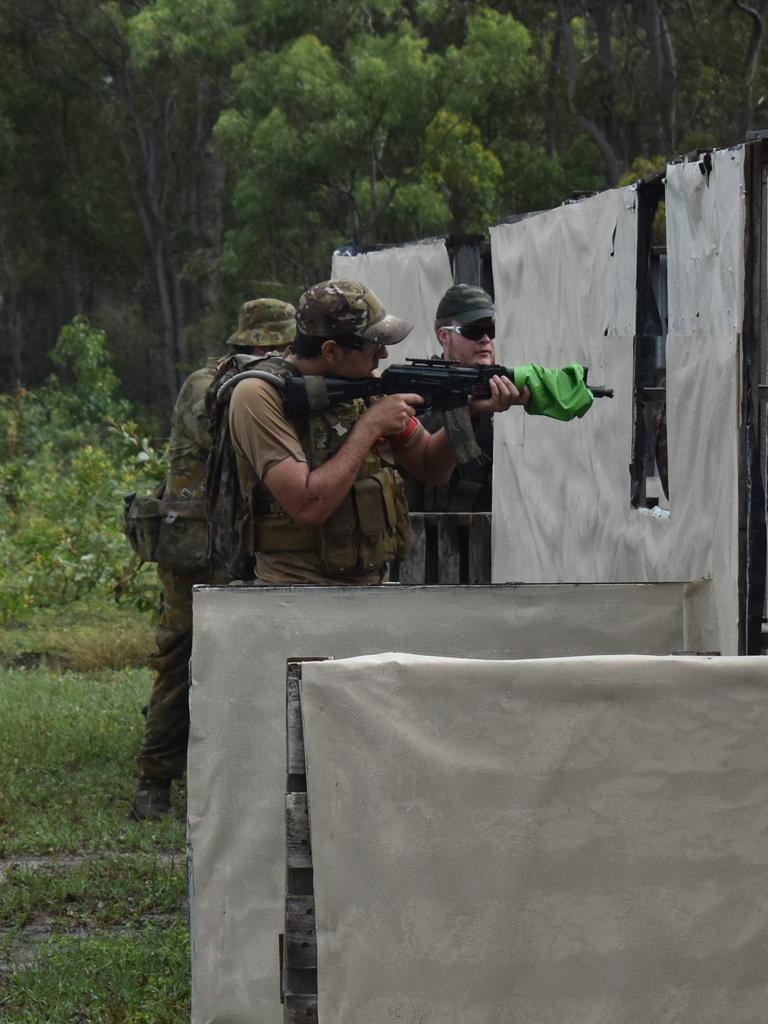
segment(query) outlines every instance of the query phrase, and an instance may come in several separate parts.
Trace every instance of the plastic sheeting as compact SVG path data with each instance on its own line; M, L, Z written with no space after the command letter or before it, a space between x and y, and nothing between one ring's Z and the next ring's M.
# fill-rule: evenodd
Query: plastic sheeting
M492 229L491 238L499 326L497 348L501 363L531 361L555 367L574 360L589 366L589 382L615 387L615 399L597 401L582 420L567 424L525 418L514 410L496 418L493 523L493 579L527 582L713 580L712 649L734 655L738 649L738 326L742 317L743 237L743 152L713 153L712 172L704 177L696 164L669 167L667 201L670 334L667 345L667 416L671 517L665 520L629 504L633 419L633 350L637 232L634 188L618 190Z
M666 216L668 253L669 333L676 336L717 335L736 334L741 331L743 320L745 211L744 148L711 153L711 172L704 161L670 165L666 178Z
M422 654L490 658L537 658L574 654L635 652L657 654L689 649L691 625L707 595L679 586L412 587L388 585L368 588L195 588L190 733L188 764L188 810L191 874L193 1022L201 1024L281 1024L276 936L282 931L284 883L285 701L286 660L293 657L345 657L396 649Z
M768 940L768 760L768 661L761 659L590 658L509 662L469 661L386 655L303 666L302 697L318 940L319 1020L343 1024L389 1024L393 1021L450 1024L584 1024L694 1021L698 1024L762 1024L768 1017L765 951Z
M423 358L435 354L439 346L434 333L435 312L440 299L453 282L448 254L445 244L442 240L395 247L350 257L334 252L331 273L333 278L358 280L370 287L382 301L387 311L414 322L414 329L405 341L390 349L388 359L382 362L382 366L392 362L402 362L408 357Z
M533 362L552 366L577 361L589 366L594 383L601 383L602 365L594 360L603 350L594 348L598 339L617 339L634 334L637 229L635 189L611 190L594 197L525 218L513 224L491 227L492 260L497 309L497 357L502 364ZM555 350L559 355L557 359L543 359Z

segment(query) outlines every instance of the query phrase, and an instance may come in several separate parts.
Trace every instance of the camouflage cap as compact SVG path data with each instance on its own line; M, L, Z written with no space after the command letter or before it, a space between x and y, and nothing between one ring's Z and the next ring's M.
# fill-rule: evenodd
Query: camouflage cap
M385 345L393 345L402 341L414 327L410 322L386 313L382 304L376 295L362 283L346 280L329 280L315 285L303 293L299 301L297 316L298 329L304 336L334 339L351 335Z
M261 298L248 301L243 304L240 311L237 330L229 337L227 344L231 346L266 346L277 347L289 345L294 341L296 332L296 310L292 304L273 298Z
M436 320L447 319L456 320L460 325L483 319L493 319L495 315L495 309L493 300L490 295L478 286L459 284L449 288L443 296L437 308L436 315Z

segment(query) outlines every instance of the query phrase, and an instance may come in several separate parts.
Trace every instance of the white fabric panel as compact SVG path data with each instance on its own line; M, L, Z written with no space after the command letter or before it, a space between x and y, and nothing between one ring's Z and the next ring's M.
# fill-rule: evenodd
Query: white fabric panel
M612 360L616 398L597 402L584 418L568 424L528 416L516 410L496 420L493 526L493 579L531 582L684 580L713 576L716 582L717 642L714 648L729 654L737 651L738 486L737 468L738 358L736 338L717 338L715 344L705 344L699 339L676 339L668 354L668 433L672 518L660 519L650 513L630 508L628 468L632 442L631 361ZM631 354L631 339L625 339L627 349Z
M744 147L712 152L712 172L703 175L698 162L669 165L666 175L667 204L666 211L668 254L669 333L677 335L718 335L741 332L743 318L745 202L744 167Z
M768 1017L765 951L768 940L768 758L768 661L761 659L594 658L505 662L383 656L303 666L302 694L318 938L319 1020L336 1024L389 1024L393 1021L450 1024L586 1024L694 1021L698 1024L762 1024Z
M710 576L714 582L713 648L729 655L738 651L738 381L740 361L737 334L730 328L718 333L668 336L667 410L672 518L664 519L629 505L633 418L633 353L636 234L628 189L492 230L492 249L502 338L515 347L514 361L532 360L557 367L575 359L590 367L590 382L615 387L615 398L596 401L584 418L567 424L529 417L517 409L496 418L493 525L493 579L529 582L694 580ZM702 198L698 166L689 192L681 186L668 195L667 216L670 223L690 223L688 233L670 231L668 258L670 281L675 280L677 309L693 308L707 289L700 278L712 278L712 291L725 301L718 275L736 287L728 267L738 266L739 241L734 203L744 205L734 158L728 153L716 156L706 198ZM708 236L723 258L698 261L699 273L675 277L677 267L690 259L685 247L694 236L700 249ZM685 288L696 288L688 301Z
M402 362L409 357L423 358L435 354L438 346L434 330L435 312L440 299L453 282L448 254L443 240L400 246L355 256L333 255L331 274L333 278L358 280L371 288L381 300L386 310L415 324L414 329L403 342L389 350L389 357L381 363L382 367L393 362Z
M366 588L195 588L190 737L188 759L188 812L192 891L193 1021L198 1024L281 1024L276 937L282 928L285 864L284 831L285 751L284 728L286 659L293 657L345 657L396 649L422 654L492 658L534 658L576 654L633 652L659 654L685 649L683 606L692 603L681 586L410 587L389 585Z
M602 360L617 338L634 334L636 259L636 193L634 188L608 191L580 202L530 216L514 224L490 228L497 311L497 358L505 365L533 362L550 366L553 354L563 363L577 361L590 366L591 381L602 383Z

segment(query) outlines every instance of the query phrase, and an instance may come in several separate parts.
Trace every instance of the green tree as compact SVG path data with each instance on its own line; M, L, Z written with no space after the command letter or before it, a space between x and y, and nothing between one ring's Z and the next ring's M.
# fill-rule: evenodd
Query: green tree
M108 362L104 335L81 317L63 328L53 355L61 376L52 375L39 389L0 396L0 505L5 529L0 533L0 621L23 618L32 608L67 603L96 588L107 594L128 560L129 553L119 520L123 493L150 486L162 469L162 460L130 420L128 404L116 395L118 382ZM154 584L144 575L134 583L133 593L144 599Z
M235 273L257 254L260 276L278 277L289 268L305 284L326 272L332 247L352 237L361 245L401 241L431 233L481 231L501 213L503 169L491 146L499 131L520 132L529 123L522 113L535 63L529 57L530 35L513 17L483 8L458 23L452 11L433 8L430 34L419 32L427 10L422 3L413 15L408 5L390 0L344 19L341 37L326 38L327 21L312 4L302 24L317 29L272 50L252 55L235 70L237 101L218 120L217 137L236 178L234 199L241 226L228 237L227 263ZM443 16L445 32L436 24Z
M106 290L124 302L140 302L143 336L157 337L151 379L163 392L167 409L175 398L183 357L185 327L217 308L219 302L218 263L223 226L224 171L209 142L229 74L232 50L243 44L230 0L166 0L128 5L80 0L32 0L23 6L14 0L0 0L0 50L12 56L13 79L0 94L0 111L12 124L17 157L10 170L13 187L1 213L0 242L11 295L23 296L31 286L11 269L32 262L29 276L49 262L69 269L65 300L57 302L55 329L74 313L93 310L105 301ZM9 324L11 364L22 378L34 324L24 324L23 299L15 302L16 320ZM23 258L27 235L54 240L35 262ZM40 232L17 232L19 198L31 205L31 222Z

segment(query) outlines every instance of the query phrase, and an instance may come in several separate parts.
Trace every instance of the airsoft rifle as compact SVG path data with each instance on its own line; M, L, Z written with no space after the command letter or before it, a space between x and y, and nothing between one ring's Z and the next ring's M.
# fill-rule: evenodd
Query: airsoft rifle
M512 368L496 365L481 365L470 367L438 358L426 359L413 358L402 364L392 364L378 376L355 379L300 375L284 380L268 371L248 370L234 376L223 384L218 393L219 401L225 400L226 392L242 380L253 377L262 379L273 385L282 395L287 417L294 418L321 412L349 399L395 394L415 393L424 398L424 407L450 411L465 406L469 397L490 397L489 379L494 375L507 376L520 389L529 384L534 401L539 398L539 408L530 408L529 412L565 420L584 414L594 398L613 397L613 389L587 385L587 368L574 363L557 372L533 365Z

